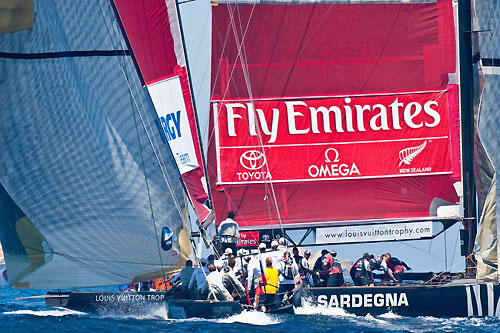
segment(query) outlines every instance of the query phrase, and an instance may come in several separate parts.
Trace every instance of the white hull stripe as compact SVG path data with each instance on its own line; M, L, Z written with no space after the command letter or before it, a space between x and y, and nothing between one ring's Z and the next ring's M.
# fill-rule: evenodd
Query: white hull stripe
M470 286L466 286L465 288L467 299L467 306L468 316L472 316L473 314L472 301L471 297Z
M487 284L486 287L487 287L488 307L488 316L494 316L494 292L493 285L491 284Z
M480 285L474 285L473 288L475 296L477 307L478 312L477 314L478 316L482 316L483 315L481 299L480 292Z

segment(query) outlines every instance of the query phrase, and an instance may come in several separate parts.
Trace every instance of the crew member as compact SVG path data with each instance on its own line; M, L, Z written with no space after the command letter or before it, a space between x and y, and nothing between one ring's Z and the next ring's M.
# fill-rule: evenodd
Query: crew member
M210 273L206 265L206 261L205 257L200 259L201 266L194 270L188 285L189 290L193 293L194 299L205 299L208 291L207 286L206 276Z
M300 263L303 257L301 255L300 257L299 251L297 247L293 247L292 251L294 260L297 265L300 265Z
M233 253L234 253L232 248L226 248L223 255L221 256L219 260L221 260L223 262L224 266L227 266L228 262L229 259L233 257Z
M285 253L287 249L285 240L282 236L278 241L278 250L283 254Z
M288 297L288 293L294 290L296 282L295 279L300 277L297 265L295 262L289 251L284 253L282 264L283 269L280 275L280 280L279 293L284 295L284 297Z
M266 249L266 245L263 243L259 243L259 250L260 254L257 254L255 257L251 258L248 264L247 290L249 291L250 298L254 297L258 284L260 278L262 273L261 266L261 262L259 256L263 254Z
M362 258L358 259L352 267L351 266L350 273L351 277L356 286L368 286L371 282L371 278L370 274L371 270L369 260L371 259L371 255L368 253L364 253Z
M301 261L299 267L299 273L303 279L308 285L312 287L314 286L313 282L313 278L314 272L310 269L310 265L309 260L311 256L311 251L309 250L305 250L304 255L304 256Z
M381 270L384 272L385 276L390 278L393 282L398 283L399 283L397 279L394 276L392 272L388 267L387 263L390 257L390 254L386 253L387 254L370 259L370 266L371 270L369 271L373 272L373 270ZM372 284L373 282L373 276L372 278Z
M223 276L221 272L219 272L215 265L212 264L208 266L209 273L206 279L208 284L208 295L207 299L211 300L215 299L221 301L232 301L233 298L225 287L223 281Z
M394 277L399 281L397 282L401 283L403 279L404 270L411 270L411 268L404 262L395 257L392 257L390 253L386 253L386 254L389 258L387 262L387 264L388 268L392 270Z
M341 264L341 262L336 258L337 254L336 251L332 251L328 256L329 260L328 265L329 263L329 277L327 285L329 287L339 287L343 285L344 284L343 271Z
M233 257L228 260L228 265L223 268L222 272L224 285L231 295L235 290L240 299L245 294L245 290L242 284L237 278L235 274L235 265L236 261Z
M275 305L276 299L276 295L278 288L278 270L275 268L273 268L273 260L270 256L266 260L266 266L265 271L266 283L261 284L261 291L262 293L260 297L261 309L262 312L266 312L268 310L272 309Z
M273 260L273 267L277 269L278 269L279 274L281 274L283 269L282 264L283 253L282 252L278 250L279 244L275 239L271 243L271 251L264 253L262 253L261 258L263 267L265 267L265 260L270 256Z
M233 211L229 211L227 217L219 226L219 233L222 245L224 252L227 248L231 248L233 250L232 254L237 252L237 244L239 236L239 227L237 223L234 219L235 215Z
M321 256L317 259L314 265L313 269L315 273L313 277L315 285L316 286L326 286L329 278L329 274L327 270L326 273L323 269L323 261L325 257L325 255L329 253L329 251L325 249L324 248L321 252Z
M190 298L189 291L189 283L192 275L194 271L194 269L192 266L192 261L187 259L186 263L186 267L181 270L180 272L175 275L171 281L172 284L174 284L179 280L181 280L182 286L182 292L181 297L185 299L189 299Z

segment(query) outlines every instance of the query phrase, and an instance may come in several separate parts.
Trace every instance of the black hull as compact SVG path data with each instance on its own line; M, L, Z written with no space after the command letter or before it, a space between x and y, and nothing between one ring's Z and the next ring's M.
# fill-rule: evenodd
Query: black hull
M45 301L47 306L56 307L61 307L77 311L89 313L109 314L132 314L136 315L145 314L150 314L157 309L164 308L167 297L166 292L120 292L115 292L48 292Z
M167 308L168 318L174 319L199 318L211 319L228 317L242 312L242 308L239 302L233 301L219 301L197 300L196 301L190 300L171 300L167 302Z
M164 292L118 292L50 292L46 294L45 302L47 306L65 308L76 311L101 314L149 315L155 311L166 308L168 318L175 319L193 318L194 317L210 319L227 317L241 312L242 308L239 302L216 302L201 300L197 301L189 300L175 300Z
M449 317L486 316L500 316L499 300L500 296L500 288L499 284L481 283L455 283L451 284L431 286L417 285L358 287L309 288L304 290L304 299L313 305L328 308L335 307L342 308L347 312L363 316L368 314L377 315L389 312L404 316L414 317L419 316Z

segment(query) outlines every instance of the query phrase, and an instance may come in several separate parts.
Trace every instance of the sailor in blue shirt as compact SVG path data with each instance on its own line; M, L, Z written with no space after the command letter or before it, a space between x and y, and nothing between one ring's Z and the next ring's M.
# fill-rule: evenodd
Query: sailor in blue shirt
M187 259L186 263L186 267L181 270L180 272L175 275L171 282L172 284L176 282L180 279L182 282L182 297L188 299L189 297L189 287L188 287L192 276L195 269L192 266L192 261Z
M189 285L189 290L194 290L194 285L196 282L196 290L195 299L206 299L208 292L206 276L210 273L206 265L206 261L205 257L200 259L201 267L196 268L193 273L190 280Z

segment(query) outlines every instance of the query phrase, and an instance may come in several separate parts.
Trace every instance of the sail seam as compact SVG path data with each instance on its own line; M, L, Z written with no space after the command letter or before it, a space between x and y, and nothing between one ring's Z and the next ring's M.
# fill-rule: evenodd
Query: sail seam
M31 53L22 53L0 52L0 58L13 59L23 59L27 60L38 59L68 58L79 57L107 57L126 56L130 56L130 51L125 49L123 50L99 50L77 51L67 51L53 52Z

